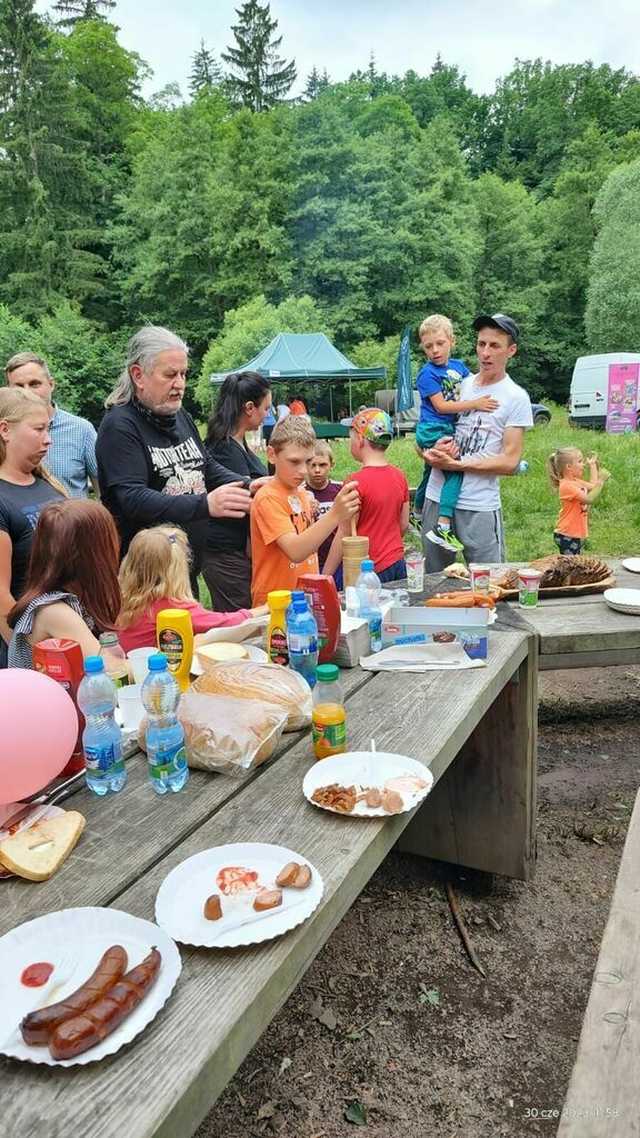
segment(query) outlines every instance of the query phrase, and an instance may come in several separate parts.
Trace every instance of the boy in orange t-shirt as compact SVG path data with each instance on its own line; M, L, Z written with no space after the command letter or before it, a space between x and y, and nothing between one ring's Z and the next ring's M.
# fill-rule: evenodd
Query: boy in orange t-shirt
M581 450L569 447L555 450L548 459L548 467L551 484L559 491L560 509L553 536L561 554L577 555L581 553L583 540L588 536L588 509L600 494L605 483L610 477L610 473L603 468L599 468L597 457L593 455L588 458L586 463L589 467L589 481L583 478L585 462Z
M318 572L317 550L341 522L347 523L359 510L360 500L357 488L352 482L341 489L329 511L315 522L311 496L302 488L307 472L307 461L313 452L315 432L306 418L291 415L275 426L267 450L268 461L275 467L275 474L257 493L252 504L250 517L252 557L252 601L254 605L265 603L269 591L279 589L294 589L301 574Z

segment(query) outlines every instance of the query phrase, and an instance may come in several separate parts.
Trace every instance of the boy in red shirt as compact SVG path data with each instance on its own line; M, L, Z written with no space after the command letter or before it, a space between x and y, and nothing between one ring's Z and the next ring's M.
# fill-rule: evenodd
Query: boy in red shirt
M350 433L351 454L361 465L361 470L348 476L345 485L352 481L357 484L361 503L357 521L357 534L369 537L369 557L374 561L375 571L383 583L404 579L406 575L406 566L404 558L403 535L409 524L409 488L404 472L387 462L386 451L393 438L391 421L387 413L377 408L365 408L354 417ZM341 539L351 531L342 524L337 531L324 567L325 574L335 573L342 562ZM341 579L336 581L341 588Z

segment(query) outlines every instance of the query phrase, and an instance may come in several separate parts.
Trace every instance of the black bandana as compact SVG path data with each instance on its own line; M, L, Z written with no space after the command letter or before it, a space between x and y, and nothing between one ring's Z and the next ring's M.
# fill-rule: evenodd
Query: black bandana
M162 415L156 413L151 409L145 405L134 396L132 400L132 404L140 414L158 430L166 435L173 441L179 441L179 435L176 428L177 417L177 413Z

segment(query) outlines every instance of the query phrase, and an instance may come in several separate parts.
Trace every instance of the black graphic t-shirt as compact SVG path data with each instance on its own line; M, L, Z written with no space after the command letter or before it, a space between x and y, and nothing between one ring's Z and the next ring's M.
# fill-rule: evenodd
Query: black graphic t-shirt
M114 516L122 539L122 554L126 553L133 536L141 529L163 523L180 525L187 532L197 568L206 538L209 513L206 493L225 483L238 480L238 476L207 456L195 424L189 414L181 409L177 414L174 428L169 432L162 430L130 404L109 408L100 424L96 446L100 490L103 503Z

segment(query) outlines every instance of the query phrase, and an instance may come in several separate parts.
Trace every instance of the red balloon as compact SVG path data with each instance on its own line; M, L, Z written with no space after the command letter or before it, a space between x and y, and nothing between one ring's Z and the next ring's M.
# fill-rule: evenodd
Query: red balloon
M27 669L12 668L0 670L0 804L18 802L38 792L62 771L74 750L78 732L77 712L72 699L61 685L46 675Z

